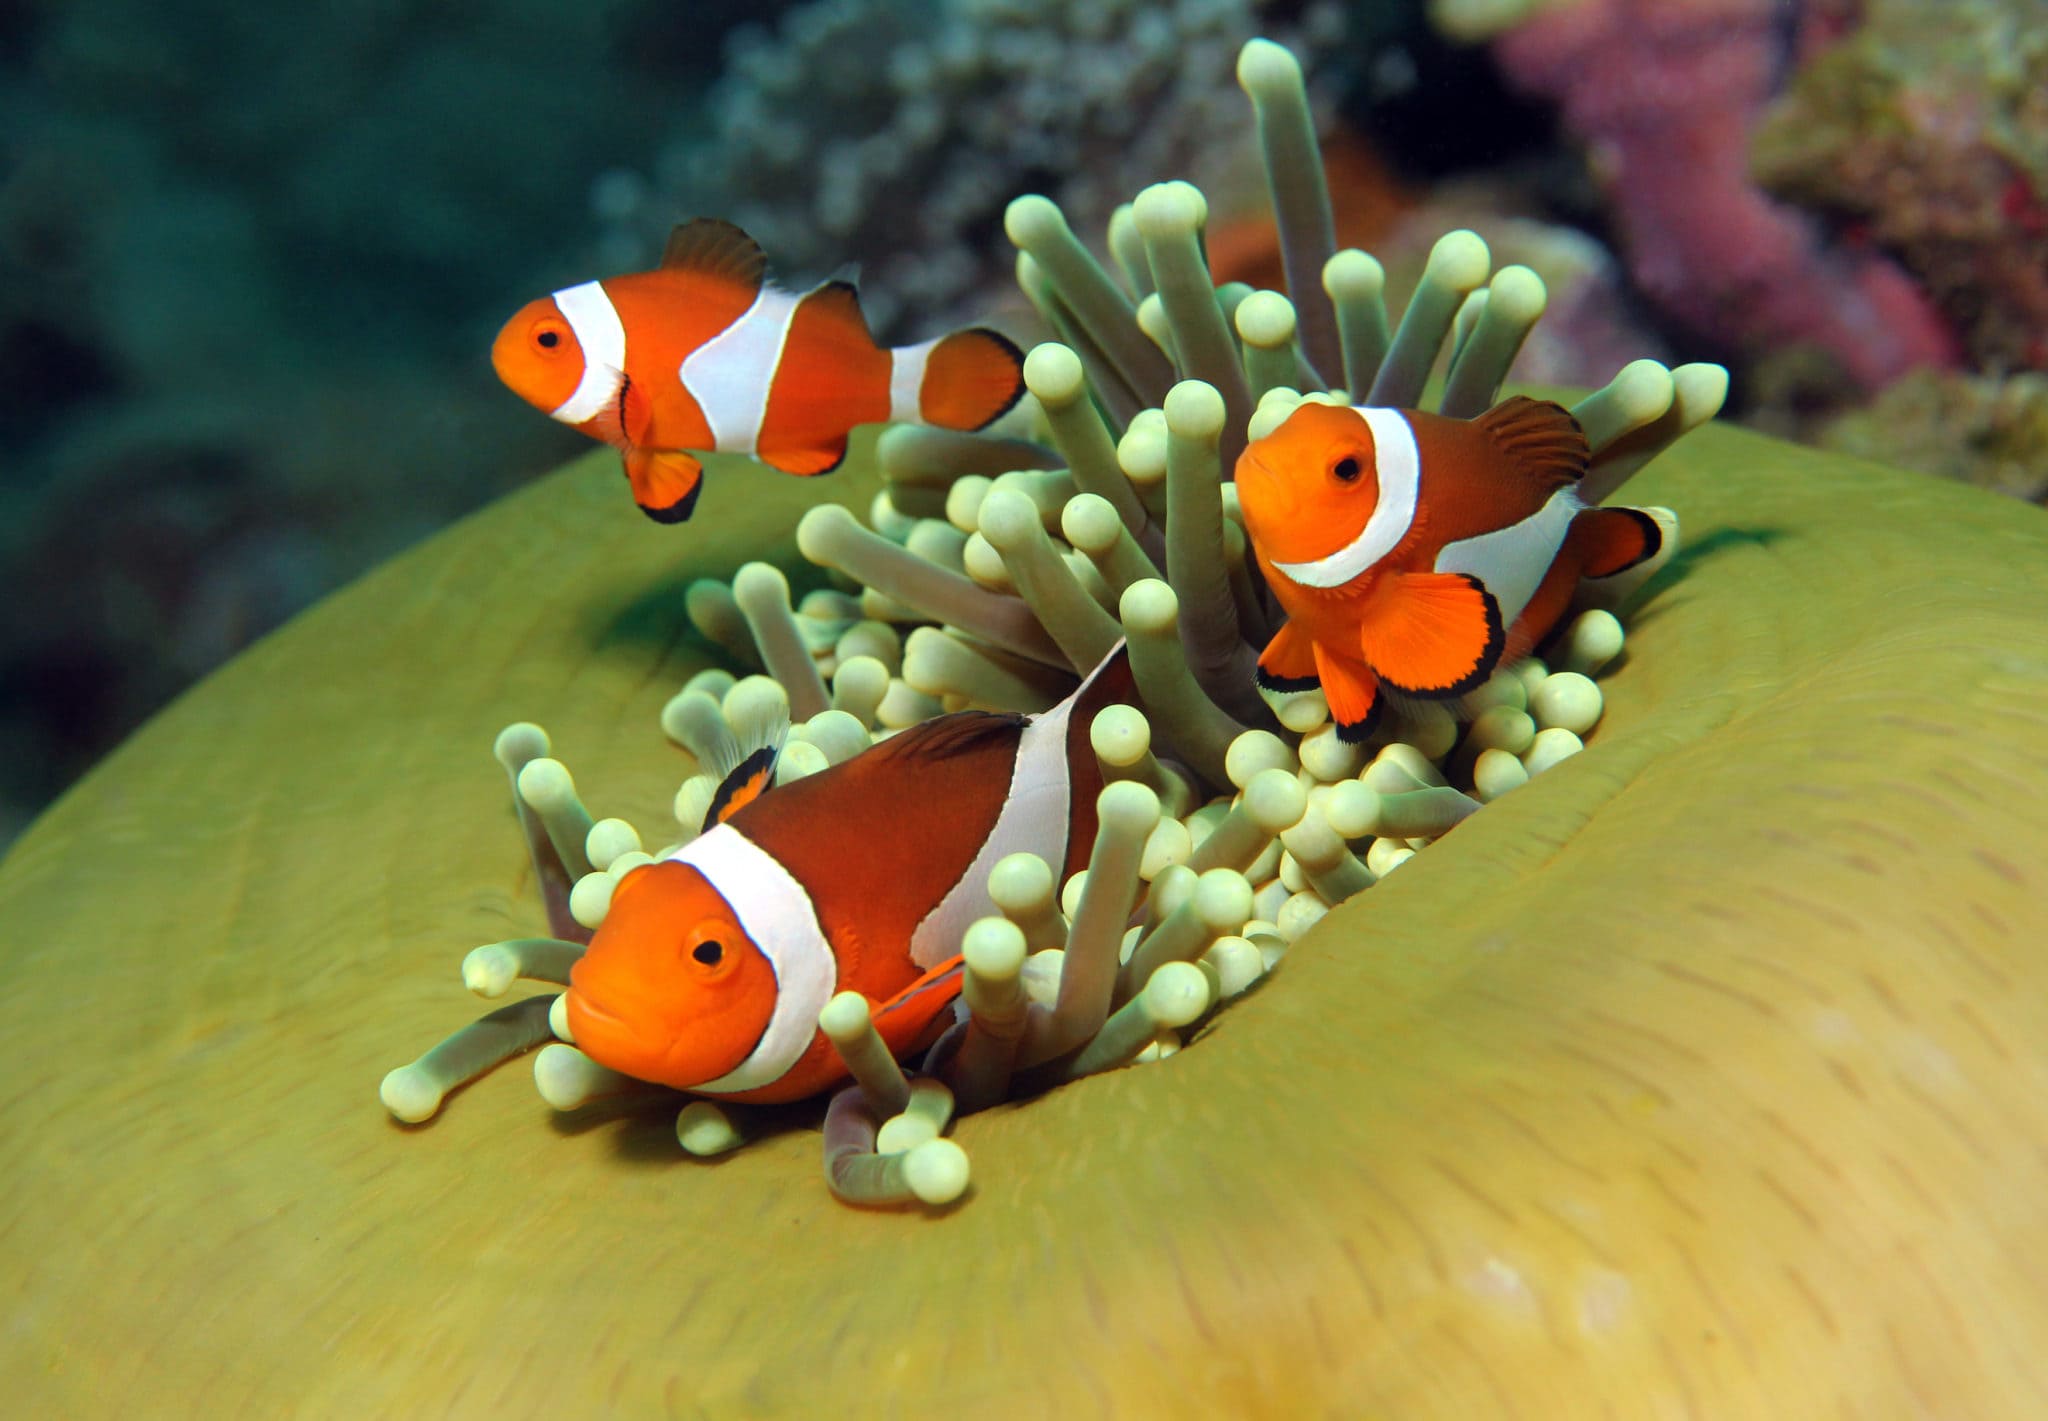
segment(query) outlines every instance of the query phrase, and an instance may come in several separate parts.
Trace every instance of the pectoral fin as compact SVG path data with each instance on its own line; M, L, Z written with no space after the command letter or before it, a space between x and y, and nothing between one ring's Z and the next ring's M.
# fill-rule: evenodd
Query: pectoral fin
M625 469L635 500L647 516L660 523L678 523L689 519L701 490L703 467L695 457L683 452L658 452L636 449L623 455Z
M1407 573L1390 576L1360 608L1360 652L1379 678L1392 688L1418 697L1455 698L1479 687L1496 668L1506 640L1497 602L1476 577L1462 573Z

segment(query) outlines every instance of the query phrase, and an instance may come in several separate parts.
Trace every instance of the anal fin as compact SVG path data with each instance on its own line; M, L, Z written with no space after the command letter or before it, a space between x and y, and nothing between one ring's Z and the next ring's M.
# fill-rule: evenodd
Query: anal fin
M783 473L801 476L813 476L829 472L839 467L846 457L848 442L844 434L837 438L806 448L757 448L756 458Z
M1506 641L1497 603L1477 577L1462 573L1407 573L1392 575L1360 609L1360 652L1377 675L1391 687L1409 694L1432 698L1456 697L1479 687L1496 668Z

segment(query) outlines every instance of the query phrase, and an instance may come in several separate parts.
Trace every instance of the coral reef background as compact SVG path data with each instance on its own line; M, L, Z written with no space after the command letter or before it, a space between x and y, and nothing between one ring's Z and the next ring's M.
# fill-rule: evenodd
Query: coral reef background
M877 328L904 337L972 311L1033 334L1014 294L1000 212L1018 191L1048 191L1096 241L1113 194L1184 175L1217 196L1208 242L1221 274L1276 281L1230 64L1243 38L1267 32L1300 54L1321 100L1342 238L1384 255L1399 289L1437 230L1466 222L1550 284L1553 311L1519 376L1597 385L1627 353L1726 360L1736 372L1737 413L1767 427L2041 499L2048 460L2039 372L2048 366L2048 0L1061 0L816 0L787 4L371 0L301 11L234 4L24 0L0 8L0 584L0 840L179 688L337 584L554 463L577 443L496 390L482 354L499 319L536 291L649 261L670 222L704 211L739 220L799 279L858 261Z

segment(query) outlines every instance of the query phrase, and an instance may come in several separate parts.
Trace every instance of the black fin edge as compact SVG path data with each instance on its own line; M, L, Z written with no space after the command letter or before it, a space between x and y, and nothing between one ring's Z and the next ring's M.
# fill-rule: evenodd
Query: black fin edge
M1472 574L1456 574L1482 595L1488 630L1487 644L1473 670L1448 687L1427 689L1403 685L1372 666L1375 676L1389 688L1401 694L1419 699L1442 700L1458 698L1481 687L1496 670L1505 646L1505 631L1497 602L1481 580Z
M698 481L686 495L675 503L663 508L654 508L644 504L636 504L647 517L658 523L669 525L680 523L690 519L703 488L703 479L700 474Z
M1599 507L1598 512L1628 515L1647 531L1646 550L1641 556L1610 571L1588 580L1597 582L1620 574L1641 565L1657 556L1663 549L1664 532L1656 519L1642 509L1628 506Z
M1026 389L1022 373L1024 354L1012 340L1001 332L986 326L966 327L956 334L977 334L993 341L1012 359L1016 368L1016 380L1009 400L974 429L984 429L1011 411L1018 403Z
M1254 666L1254 682L1262 689L1278 694L1291 694L1316 689L1321 685L1316 676L1292 677L1281 676Z
M707 831L723 821L730 814L738 811L727 809L734 797L758 776L771 780L780 749L780 741L761 747L745 755L736 766L723 777L707 810L701 829ZM768 786L764 785L761 793L765 793Z
M1377 731L1384 719L1386 699L1376 693L1373 703L1365 719L1357 722L1345 722L1332 719L1339 742L1356 746L1365 743Z

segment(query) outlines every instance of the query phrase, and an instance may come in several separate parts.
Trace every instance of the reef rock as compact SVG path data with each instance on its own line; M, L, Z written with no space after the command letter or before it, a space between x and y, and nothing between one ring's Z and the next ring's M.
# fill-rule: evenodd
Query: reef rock
M1801 70L1758 128L1751 159L1758 182L1779 197L1853 225L1872 244L1895 255L1931 295L1962 338L1972 365L1989 369L2048 368L2048 0L1868 0L1860 26Z

